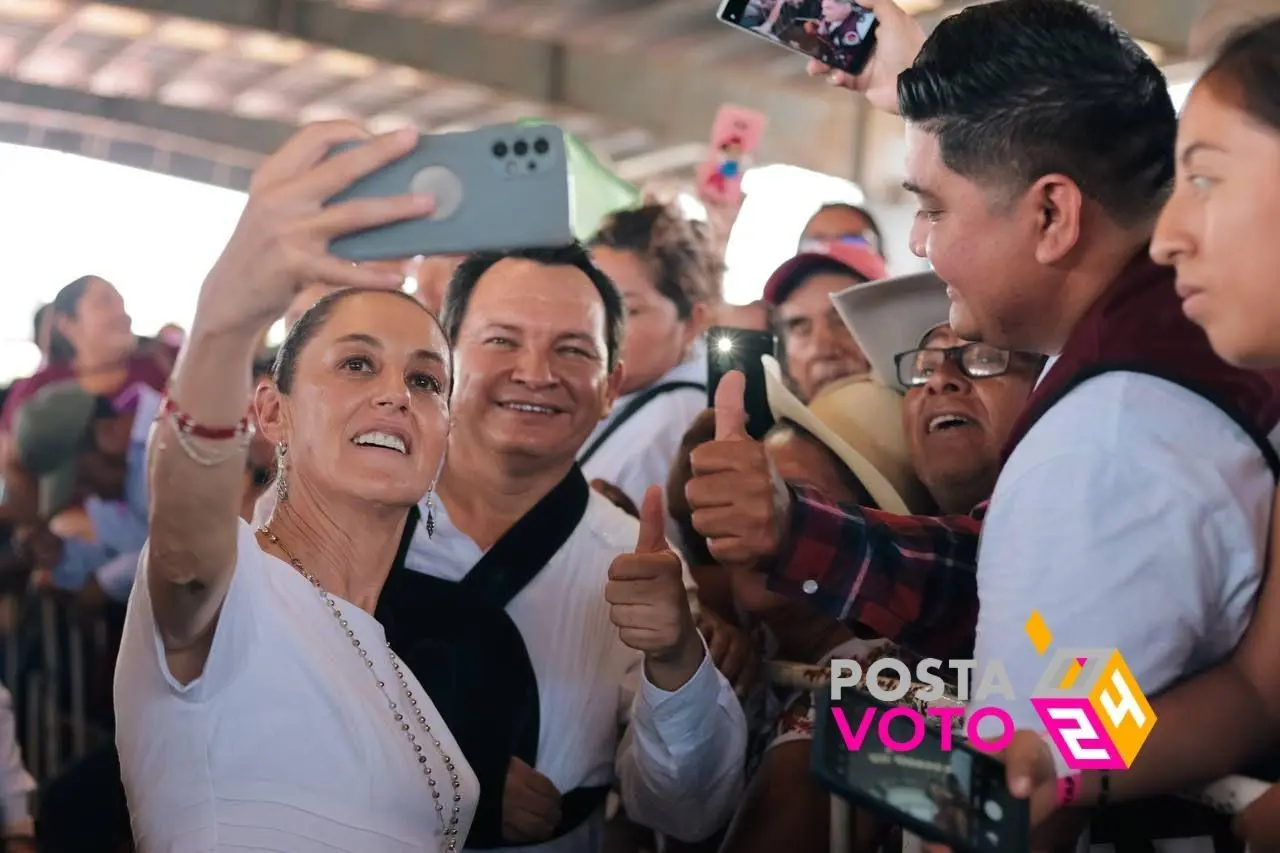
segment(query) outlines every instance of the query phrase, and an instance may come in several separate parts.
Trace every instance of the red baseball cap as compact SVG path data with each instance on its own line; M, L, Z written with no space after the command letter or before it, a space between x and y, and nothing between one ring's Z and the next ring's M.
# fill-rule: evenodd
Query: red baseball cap
M845 268L864 283L888 278L888 272L884 259L866 244L841 241L828 241L815 244L785 262L775 270L766 283L762 296L763 301L773 307L779 306L797 289L814 270L833 261Z

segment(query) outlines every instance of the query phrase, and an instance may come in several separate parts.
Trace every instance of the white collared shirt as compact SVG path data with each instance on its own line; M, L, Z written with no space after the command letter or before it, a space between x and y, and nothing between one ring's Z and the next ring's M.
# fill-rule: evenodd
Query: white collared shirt
M613 557L634 549L640 524L593 490L582 522L545 568L510 603L506 610L524 638L539 687L540 723L537 769L562 792L620 781L624 809L633 821L672 836L693 840L705 838L729 820L742 788L746 738L745 717L731 687L707 657L695 675L674 694L653 686L643 674L642 655L622 644L603 595ZM460 580L476 565L483 553L471 539L451 524L446 507L436 500L434 537L418 530L406 558L406 567L448 580ZM603 813L598 814L564 837L542 845L518 849L542 853L599 853L603 837ZM619 743L619 724L627 727Z
M1018 728L1044 729L1028 699L1044 674L1049 656L1058 648L1119 649L1141 689L1149 696L1225 657L1237 644L1251 616L1263 569L1276 482L1256 445L1230 417L1203 397L1165 380L1131 372L1112 372L1090 379L1067 394L1034 425L1010 457L999 478L984 523L978 561L979 612L975 652L978 678L988 663L997 660L1005 665L1017 701L990 696L979 703L1005 708ZM1037 609L1053 634L1051 649L1042 657L1027 637L1026 622Z
M687 430L697 416L707 408L707 391L686 388L668 391L652 399L638 410L605 441L583 467L583 472L588 481L600 479L615 485L639 507L649 486L656 485L665 488L672 462ZM679 381L706 384L708 380L705 343L698 341L692 349L690 357L656 381L653 385ZM646 391L647 387L621 397L615 403L609 416L600 422L584 444L583 449L590 448L597 438L633 399Z

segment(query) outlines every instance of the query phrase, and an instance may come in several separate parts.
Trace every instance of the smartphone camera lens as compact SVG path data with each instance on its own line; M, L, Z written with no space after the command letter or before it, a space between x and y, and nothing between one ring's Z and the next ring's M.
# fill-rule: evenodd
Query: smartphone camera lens
M547 154L550 146L548 141L544 138L537 138L534 143L534 150L536 154L543 155Z
M499 159L507 156L508 148L505 142L499 141L493 144L492 151L494 157Z
M517 140L513 146L513 151L516 156L525 156L528 152L528 144L523 140Z

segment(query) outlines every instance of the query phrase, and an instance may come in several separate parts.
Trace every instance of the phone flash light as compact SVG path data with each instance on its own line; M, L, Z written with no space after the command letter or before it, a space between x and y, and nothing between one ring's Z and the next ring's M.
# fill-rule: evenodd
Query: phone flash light
M717 340L716 346L719 352L728 354L733 349L733 341L727 337L722 337Z

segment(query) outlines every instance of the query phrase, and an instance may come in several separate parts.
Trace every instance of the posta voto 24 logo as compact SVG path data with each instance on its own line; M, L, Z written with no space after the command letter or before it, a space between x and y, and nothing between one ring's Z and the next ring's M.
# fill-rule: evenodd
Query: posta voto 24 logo
M960 701L968 699L967 706L946 697L944 682L938 673L945 663L935 658L919 661L913 674L904 661L883 657L867 666L864 689L882 702L896 704L912 689L912 681L927 686L915 696L926 704L924 711L900 704L878 715L878 709L867 708L855 728L837 703L844 688L857 686L864 680L861 665L855 660L839 659L831 661L831 711L847 748L857 751L874 726L881 742L889 751L907 752L922 744L928 718L934 718L940 726L943 750L952 749L952 732L962 721L969 745L988 752L1003 750L1013 737L1014 724L1007 712L999 706L983 705L983 699L994 694L1015 699L1003 662L991 661L979 673L973 660L952 660L945 665L953 671ZM1130 767L1156 723L1156 716L1120 652L1113 648L1062 648L1054 651L1029 701L1068 767L1074 770L1116 770ZM1033 612L1024 627L1031 642L1042 657L1049 653L1054 637L1038 611ZM979 723L988 718L1000 721L1002 731L997 738L983 738L978 733ZM912 721L912 735L904 741L894 736L890 726L898 717ZM889 685L880 682L880 677L892 674Z

